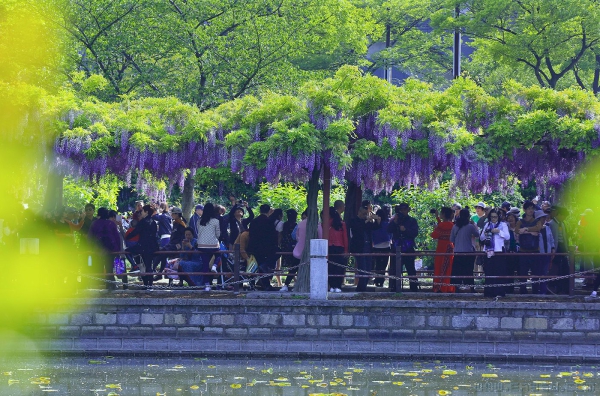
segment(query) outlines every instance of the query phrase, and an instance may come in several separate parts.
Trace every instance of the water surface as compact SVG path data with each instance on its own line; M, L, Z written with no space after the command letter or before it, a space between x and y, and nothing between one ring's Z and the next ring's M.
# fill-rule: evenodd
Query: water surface
M96 358L6 359L0 361L0 395L153 395L296 395L300 396L319 395L499 395L567 395L596 394L600 387L600 366L568 366L515 364L453 363L434 361L401 362L397 361L310 360L298 361L281 359L263 360L222 360L210 358L181 359L171 358L114 358L105 356Z

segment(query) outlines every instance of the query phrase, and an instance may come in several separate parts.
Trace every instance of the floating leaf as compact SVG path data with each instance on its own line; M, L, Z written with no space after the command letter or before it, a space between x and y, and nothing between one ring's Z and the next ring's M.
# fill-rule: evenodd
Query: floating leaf
M176 365L172 368L177 369L184 369L185 367L181 365ZM209 367L210 369L210 366Z
M400 386L404 385L404 382L398 381L394 382L391 383L394 385Z
M240 384L235 383L237 384L231 384L230 387L234 389L238 389L242 387L242 385Z
M501 383L509 383L512 381L508 380L504 379L505 380L500 380Z
M445 390L444 390L438 390L438 395L444 396L449 395L453 392Z
M214 365L208 365L210 366L206 366L211 369L213 369L217 367Z
M549 378L552 376L548 374L541 374L540 377L543 378Z
M586 382L585 380L580 379L576 379L573 381L577 384L582 384Z
M87 363L91 364L95 364L99 365L103 364L107 364L108 362L100 360L91 360Z
M454 370L444 370L443 373L445 375L455 375L458 373Z
M189 389L196 390L200 388L198 385L193 385L189 387L191 388Z
M586 377L590 378L594 376L593 373L591 373L587 372L589 373L584 373L583 376Z
M365 370L361 369L354 369L353 372L357 373L361 373Z
M110 389L117 389L122 390L122 389L120 384L107 384L106 383L105 388Z
M563 376L571 376L574 374L570 372L560 372L560 375Z
M152 364L148 364L147 367L159 367L159 365Z
M498 376L497 374L491 373L492 374L488 373L483 373L482 376L484 378L497 378Z
M12 374L12 372L4 372L3 375L7 376L11 376Z
M10 379L8 381L8 385L11 385L20 383L20 380L16 380Z

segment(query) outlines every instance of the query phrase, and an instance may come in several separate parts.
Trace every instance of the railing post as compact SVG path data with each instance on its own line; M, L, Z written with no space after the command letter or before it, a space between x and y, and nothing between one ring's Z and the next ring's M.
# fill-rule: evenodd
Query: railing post
M328 240L324 239L311 239L310 244L310 299L321 300L327 300L328 269L327 257L328 251Z
M569 260L569 271L570 275L573 275L575 272L575 251L570 249L568 258ZM569 295L571 296L574 294L575 276L570 276L569 279Z
M402 274L403 274L402 267L401 250L400 246L396 246L396 255L395 259L396 263L395 268L395 273L394 275L396 276L395 283L396 287L395 288L396 293L398 293L402 292L403 283Z
M234 247L234 292L237 293L239 292L239 282L238 284L240 277L240 258L241 260L240 251L240 244L235 244Z

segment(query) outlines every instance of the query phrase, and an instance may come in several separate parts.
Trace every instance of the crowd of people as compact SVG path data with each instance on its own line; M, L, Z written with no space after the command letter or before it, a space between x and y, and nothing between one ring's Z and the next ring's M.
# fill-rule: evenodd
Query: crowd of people
M107 253L126 251L125 257L130 264L130 274L139 272L144 286L151 289L154 282L166 276L179 279L178 285L198 286L208 291L215 287L226 287L228 277L219 274L230 272L226 252L240 245L242 271L277 274L273 283L271 276L261 277L250 285L265 291L289 291L296 274L306 242L307 225L306 210L300 215L292 208L284 212L264 203L256 216L249 204L230 195L227 207L211 203L197 204L188 222L179 207L136 201L135 210L128 216L88 203L81 214L65 211L53 219L53 225L57 232L78 232L99 249ZM452 293L462 290L473 291L477 272L485 275L484 296L495 297L515 292L514 282L536 281L550 274L558 276L569 275L570 269L567 254L569 234L565 225L566 209L546 202L539 204L526 200L520 209L506 202L496 209L479 201L473 212L459 204L430 211L437 222L430 237L438 242L433 267L433 292ZM408 275L410 291L419 291L422 284L418 279L415 264L416 240L420 232L417 220L410 215L411 208L406 202L396 206L393 214L391 205L374 205L369 201L363 201L355 216L346 223L342 220L345 209L344 201L337 201L329 209L328 239L329 251L329 292L340 293L344 284L349 257L353 257L357 273L355 280L356 291L365 292L370 283L382 289L388 275L397 275L394 253L398 250L403 253L401 263ZM124 270L116 271L120 258L106 253L101 260L109 288L116 288L115 275L122 280L123 287L128 288L127 275ZM569 279L561 279L550 282L533 282L531 289L533 294L568 294ZM388 291L396 291L397 282L391 279L387 282ZM520 284L517 290L522 294L528 293L526 285ZM322 236L323 226L318 224L318 237ZM486 253L478 255L469 254L477 251Z

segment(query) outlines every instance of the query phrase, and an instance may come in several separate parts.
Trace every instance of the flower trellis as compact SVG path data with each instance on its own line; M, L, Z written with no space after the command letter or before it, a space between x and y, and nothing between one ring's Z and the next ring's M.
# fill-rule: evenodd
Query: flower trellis
M185 169L230 165L232 172L240 172L246 182L306 182L314 170L328 164L335 178L353 181L374 192L391 191L395 184L437 187L441 176L452 176L455 188L479 192L512 189L517 178L525 183L535 180L540 192L547 192L560 186L572 176L577 166L600 145L600 103L592 94L576 89L557 91L535 87L527 88L514 83L504 87L502 95L492 96L470 80L458 79L445 91L435 90L429 85L411 79L399 88L372 76L366 76L354 67L343 67L332 78L303 86L296 97L268 93L259 98L249 96L227 103L209 112L202 112L173 98L129 100L112 104L82 100L70 108L63 108L59 118L60 136L56 141L57 165L70 174L90 179L109 171L129 181L133 172L138 172L138 188L143 189L147 179L166 180L167 185L182 184Z

